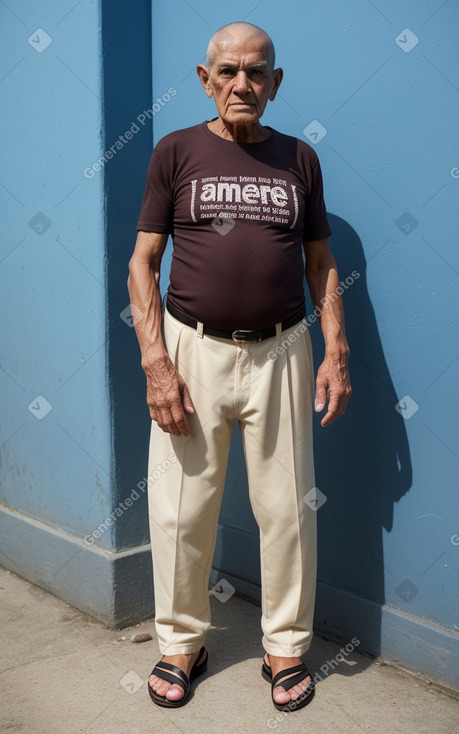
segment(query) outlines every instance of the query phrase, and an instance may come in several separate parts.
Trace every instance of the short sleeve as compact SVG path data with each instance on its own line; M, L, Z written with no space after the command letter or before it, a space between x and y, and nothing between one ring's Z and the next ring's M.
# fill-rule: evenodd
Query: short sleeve
M173 209L172 164L165 148L160 142L153 151L149 165L145 190L136 230L161 233L173 233Z
M308 190L306 196L304 227L303 238L304 241L310 241L324 239L331 236L331 230L328 222L324 198L322 173L319 161L316 155L314 155L308 177Z

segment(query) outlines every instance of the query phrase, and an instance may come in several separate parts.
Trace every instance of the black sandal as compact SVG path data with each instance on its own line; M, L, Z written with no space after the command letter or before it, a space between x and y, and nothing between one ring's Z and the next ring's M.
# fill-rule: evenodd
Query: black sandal
M272 678L272 668L263 660L262 672L262 677L266 680L271 683L271 696L276 687L281 686L286 692L294 686L302 681L306 676L312 676L305 664L296 665L281 671ZM293 711L301 709L311 701L315 692L315 684L312 679L311 682L306 690L295 699L283 704L277 703L272 696L272 702L276 709L284 711L286 710ZM281 682L279 681L289 675L292 676Z
M148 691L150 696L154 703L160 706L173 708L182 706L187 702L190 691L192 681L207 670L208 655L205 647L201 647L198 657L191 670L189 678L186 675L183 670L171 664L161 661L155 666L150 675L154 675L173 684L177 684L182 687L184 691L184 695L181 699L174 701L167 699L166 696L161 696L157 694L148 681ZM205 653L205 659L198 663L204 653Z

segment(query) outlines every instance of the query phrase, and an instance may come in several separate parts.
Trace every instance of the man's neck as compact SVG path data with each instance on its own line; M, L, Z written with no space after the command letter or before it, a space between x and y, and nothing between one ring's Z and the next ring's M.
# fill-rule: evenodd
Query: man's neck
M226 123L219 117L208 123L209 130L226 140L237 143L252 143L261 142L267 139L271 136L271 131L267 128L263 127L259 122L247 125L235 125Z

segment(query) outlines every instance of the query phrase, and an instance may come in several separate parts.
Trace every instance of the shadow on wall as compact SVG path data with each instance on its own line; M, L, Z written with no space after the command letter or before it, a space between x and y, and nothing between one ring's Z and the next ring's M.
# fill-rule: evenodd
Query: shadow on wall
M395 408L399 400L386 363L366 283L366 263L361 242L355 230L340 217L328 215L333 234L331 245L338 267L341 282L349 280L343 296L347 335L351 350L350 369L353 393L345 416L324 430L320 425L320 416L315 417L315 451L316 485L328 498L318 512L319 538L319 587L316 619L318 628L323 631L328 629L344 639L352 632L346 624L339 630L339 612L327 608L327 585L379 603L368 606L372 610L365 620L365 649L372 654L380 653L381 611L379 605L385 603L385 576L397 571L384 566L383 531L391 531L393 522L393 505L411 488L412 472L409 449L404 420ZM317 323L311 330L316 370L322 359L324 350L320 329ZM357 636L362 619L356 618L354 632Z

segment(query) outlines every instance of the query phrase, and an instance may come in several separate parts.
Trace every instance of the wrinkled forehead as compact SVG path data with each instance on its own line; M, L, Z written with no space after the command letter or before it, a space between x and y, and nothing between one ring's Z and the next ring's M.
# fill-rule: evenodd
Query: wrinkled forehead
M248 63L257 62L263 62L268 63L268 66L273 64L273 54L271 45L266 37L259 35L236 34L225 31L215 35L209 43L207 60L208 64L215 63L219 64L228 61Z

